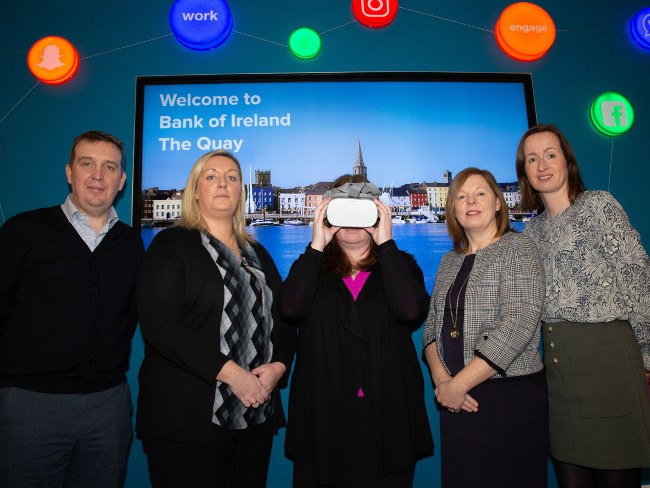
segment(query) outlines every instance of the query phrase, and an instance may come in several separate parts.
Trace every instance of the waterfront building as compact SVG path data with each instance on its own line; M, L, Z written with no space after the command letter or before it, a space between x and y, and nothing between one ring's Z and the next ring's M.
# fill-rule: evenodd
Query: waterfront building
M432 182L434 183L424 183L427 195L427 199L429 206L433 208L437 208L441 209L445 207L448 193L449 189L449 183L443 182L445 183ZM445 174L452 174L446 170Z
M428 201L427 195L427 191L422 189L413 189L409 191L410 204L410 208L413 210L418 209L427 205Z
M143 221L166 220L172 220L180 217L181 206L181 202L183 191L174 189L166 190L161 190L157 187L153 187L143 190L141 198L141 218Z
M254 208L258 211L269 210L275 210L274 194L273 187L269 185L264 185L253 184L246 188L248 199L248 193L252 188L252 200L254 204Z
M167 220L175 220L180 219L182 208L182 191L178 191L166 199L156 199L152 200L152 221Z
M411 200L409 194L409 189L403 186L396 188L392 188L389 192L391 199L400 211L405 211L407 212L411 210Z
M306 203L306 196L303 188L295 188L291 189L280 189L278 193L278 208L281 213L295 213L304 214Z
M153 217L153 202L151 197L146 197L144 191L141 200L141 209L140 207L141 215L141 219L146 220L151 220Z
M317 206L321 203L323 199L323 195L327 192L331 184L330 182L326 188L320 187L313 187L305 190L305 210L311 214L312 214Z
M500 187L507 205L510 208L519 208L521 203L521 195L517 181L512 183L499 183L499 187Z

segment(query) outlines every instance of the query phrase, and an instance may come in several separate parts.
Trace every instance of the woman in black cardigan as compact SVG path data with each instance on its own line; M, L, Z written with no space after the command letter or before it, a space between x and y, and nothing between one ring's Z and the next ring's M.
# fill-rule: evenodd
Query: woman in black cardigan
M424 402L422 373L411 335L422 323L427 314L428 302L422 271L411 256L399 250L393 240L390 208L374 198L380 220L373 228L343 228L327 226L325 218L330 199L326 198L315 210L312 242L293 265L282 289L280 301L280 312L286 320L299 327L297 358L291 384L285 450L294 463L294 487L338 486L409 487L412 483L415 461L431 452L433 444ZM363 186L364 179L348 176L338 179L334 186L350 182Z
M281 282L278 271L267 251L244 232L244 195L240 165L232 155L222 150L203 155L193 166L185 188L180 226L164 230L155 237L141 264L137 292L141 328L145 342L145 357L139 373L140 386L136 427L148 459L150 477L154 487L265 487L273 434L285 422L278 387L285 385L294 352L295 330L283 323L277 313L274 298Z

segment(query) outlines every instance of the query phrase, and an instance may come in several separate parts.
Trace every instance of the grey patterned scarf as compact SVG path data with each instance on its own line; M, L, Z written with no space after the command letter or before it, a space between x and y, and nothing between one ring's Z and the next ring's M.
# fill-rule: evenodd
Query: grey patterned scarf
M270 361L272 356L272 344L270 338L272 327L271 307L272 303L272 294L265 281L265 276L258 258L253 248L248 243L241 247L242 258L240 259L222 243L211 236L203 234L202 239L204 245L214 260L223 278L224 284L224 306L220 327L220 351L246 370L251 370ZM243 429L263 422L273 414L273 407L271 401L256 409L245 407L225 383L217 382L213 412L213 423L232 429Z

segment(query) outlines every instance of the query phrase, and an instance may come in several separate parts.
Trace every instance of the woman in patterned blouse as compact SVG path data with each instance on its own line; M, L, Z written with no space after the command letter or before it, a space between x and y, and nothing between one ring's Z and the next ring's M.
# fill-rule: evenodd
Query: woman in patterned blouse
M517 153L516 166L524 209L539 211L524 231L538 246L545 270L546 296L542 315L545 359L549 391L551 450L560 487L639 487L641 467L650 466L650 404L646 387L650 366L650 262L637 234L619 203L606 191L586 191L581 179L575 155L564 135L553 125L540 125L531 128L522 136Z

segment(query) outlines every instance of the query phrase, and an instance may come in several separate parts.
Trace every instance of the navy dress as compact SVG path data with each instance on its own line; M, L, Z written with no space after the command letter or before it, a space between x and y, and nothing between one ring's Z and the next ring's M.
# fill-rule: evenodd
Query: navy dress
M440 408L442 480L442 488L467 488L479 486L483 488L547 488L548 428L548 404L545 375L543 371L531 375L491 379L485 381L468 392L480 405L477 413L462 412L456 414ZM475 254L466 256L446 299L442 330L443 361L453 377L465 366L463 357L464 335L463 330L465 303L465 282L472 270ZM452 339L452 312L460 335L459 339Z

